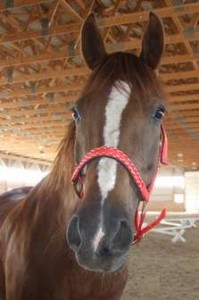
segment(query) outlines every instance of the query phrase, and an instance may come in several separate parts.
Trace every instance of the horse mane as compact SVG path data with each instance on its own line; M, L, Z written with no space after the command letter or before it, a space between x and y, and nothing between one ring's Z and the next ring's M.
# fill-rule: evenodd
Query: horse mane
M67 131L64 137L58 147L58 152L52 166L52 168L50 172L45 181L45 187L49 190L47 191L57 190L66 186L70 180L74 167L74 155L75 133L75 122L73 121L72 120L68 126Z

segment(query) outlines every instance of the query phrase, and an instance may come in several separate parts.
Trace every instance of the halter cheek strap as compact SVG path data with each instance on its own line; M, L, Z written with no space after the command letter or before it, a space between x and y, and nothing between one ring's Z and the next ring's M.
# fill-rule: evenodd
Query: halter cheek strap
M162 143L160 148L158 165L155 173L149 186L147 187L145 183L141 177L136 167L130 158L123 152L117 148L109 147L102 147L96 148L92 150L84 156L81 162L76 167L72 176L71 180L74 186L76 192L79 198L83 198L83 179L81 174L83 169L88 163L96 158L106 157L115 160L124 166L127 171L132 179L135 183L142 197L142 207L141 212L139 217L139 212L138 207L135 213L135 224L136 232L134 240L134 243L140 241L144 234L145 234L154 227L158 225L165 216L166 214L166 209L162 210L160 214L157 219L156 219L148 225L144 227L143 226L146 215L145 209L151 193L157 173L160 161L163 164L167 164L167 154L168 152L167 147L168 147L166 134L163 125L161 127L161 139Z
M160 156L160 163L166 165L168 164L168 141L164 126L162 124L161 129L161 139Z

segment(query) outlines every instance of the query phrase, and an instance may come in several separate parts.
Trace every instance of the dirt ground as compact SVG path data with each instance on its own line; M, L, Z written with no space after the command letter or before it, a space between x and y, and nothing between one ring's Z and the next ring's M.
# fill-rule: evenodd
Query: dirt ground
M197 223L197 229L188 229L185 233L186 243L179 242L174 244L171 241L171 237L162 235L155 233L149 233L137 247L133 246L129 259L129 278L122 300L194 300L199 299L199 223Z

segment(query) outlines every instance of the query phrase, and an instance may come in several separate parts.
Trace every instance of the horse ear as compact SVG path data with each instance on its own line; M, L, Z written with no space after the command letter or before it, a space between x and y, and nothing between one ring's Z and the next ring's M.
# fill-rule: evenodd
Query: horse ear
M81 33L81 48L84 59L90 69L94 70L93 69L98 66L101 61L106 55L106 53L103 40L101 35L97 27L96 21L93 13L91 13L84 22Z
M144 34L142 42L142 48L141 52L140 57L144 62L152 68L155 69L157 68L160 62L160 60L164 50L164 31L162 23L157 15L151 12L150 11L148 25Z

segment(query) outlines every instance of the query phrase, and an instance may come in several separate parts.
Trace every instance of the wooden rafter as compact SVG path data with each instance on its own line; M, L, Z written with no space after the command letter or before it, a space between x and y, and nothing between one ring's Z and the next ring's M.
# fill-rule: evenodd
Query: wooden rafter
M121 51L132 51L139 55L141 44L140 40L148 17L148 9L152 10L162 18L166 32L165 43L166 47L159 74L165 85L168 95L168 114L166 124L170 142L170 160L172 164L178 165L178 153L184 153L184 164L188 169L194 161L199 167L199 160L197 148L199 137L199 30L199 1L190 1L184 5L184 0L179 0L175 6L172 0L150 1L140 1L134 2L130 12L127 0L119 0L110 2L74 0L73 2L62 0L15 0L12 8L6 7L6 1L0 4L0 130L1 139L0 151L12 153L12 145L15 144L15 152L19 155L28 155L37 158L49 160L53 159L58 143L63 136L67 126L71 119L70 108L72 104L78 97L90 73L80 56L80 29L83 21L91 11L96 13L98 25L100 26L108 52ZM44 147L44 153L39 150L41 146Z

